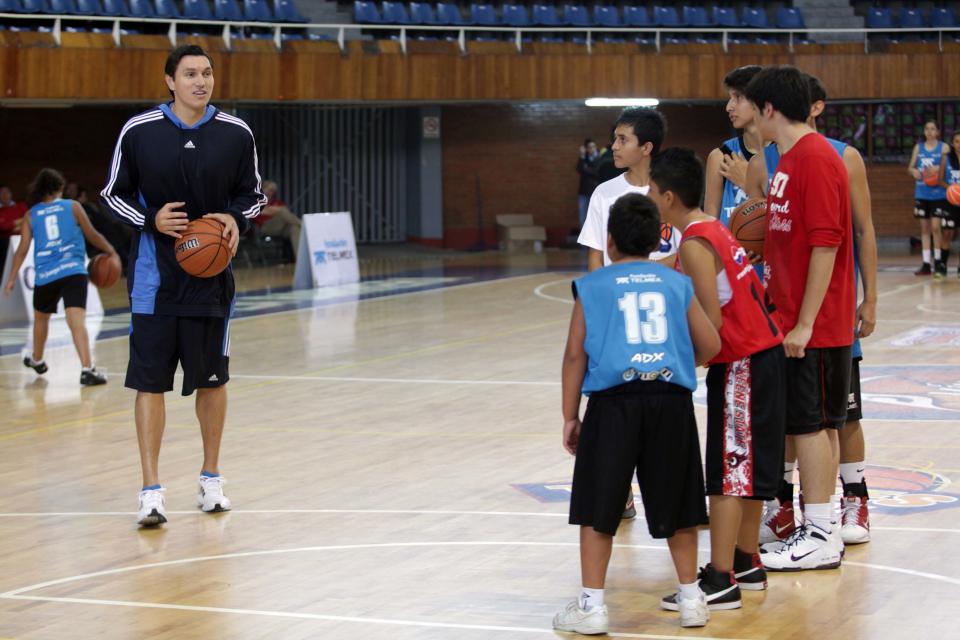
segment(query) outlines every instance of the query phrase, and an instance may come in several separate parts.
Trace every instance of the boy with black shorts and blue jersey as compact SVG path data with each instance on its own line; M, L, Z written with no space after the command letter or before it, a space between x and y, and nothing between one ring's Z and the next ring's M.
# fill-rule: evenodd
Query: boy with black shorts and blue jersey
M580 526L580 548L583 588L580 596L554 617L554 629L594 635L608 632L608 611L603 602L606 572L624 503L635 468L651 536L668 540L679 580L678 605L682 626L705 626L709 616L705 597L697 583L697 525L707 523L700 452L691 394L696 387L695 365L706 362L720 350L719 335L695 298L690 279L647 258L660 244L660 216L654 203L641 193L619 197L609 212L607 248L613 263L573 282L575 302L563 364L563 439L566 450L576 456L569 522ZM579 416L581 393L591 396L582 425Z

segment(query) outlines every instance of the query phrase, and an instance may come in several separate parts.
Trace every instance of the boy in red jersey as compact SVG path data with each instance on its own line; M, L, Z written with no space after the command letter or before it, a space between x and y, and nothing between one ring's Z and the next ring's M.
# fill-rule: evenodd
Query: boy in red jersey
M757 123L764 138L775 140L782 154L767 197L767 227L764 250L765 279L769 295L781 317L787 363L786 432L795 438L805 502L805 523L769 553L761 555L766 569L791 571L840 567L840 541L833 536L834 522L830 501L838 471L839 448L837 431L846 421L856 303L855 297L850 192L846 167L829 142L805 123L810 112L810 92L807 78L793 66L766 68L749 83L744 93L759 111Z
M675 148L664 151L652 162L650 196L657 204L664 220L683 232L677 267L693 281L695 295L721 336L721 351L711 359L707 380L708 421L707 426L706 487L710 502L711 536L711 562L699 572L700 584L711 610L733 609L742 607L740 590L765 590L766 574L760 561L758 543L762 503L776 494L781 475L785 430L785 358L782 346L783 335L768 311L763 286L747 255L723 223L698 208L704 186L704 169L700 161L690 149ZM663 608L676 609L675 595L662 599Z

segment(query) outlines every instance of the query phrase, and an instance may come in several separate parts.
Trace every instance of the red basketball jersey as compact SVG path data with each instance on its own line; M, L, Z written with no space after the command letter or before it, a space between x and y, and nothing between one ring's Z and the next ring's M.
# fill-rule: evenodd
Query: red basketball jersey
M753 266L748 260L745 250L739 245L725 225L717 220L697 222L688 226L683 233L681 244L692 238L699 238L709 243L719 257L730 286L732 296L721 308L723 323L719 331L721 342L721 351L711 360L710 364L733 362L783 343L783 335L775 317L769 310L765 290ZM678 270L683 268L678 258Z

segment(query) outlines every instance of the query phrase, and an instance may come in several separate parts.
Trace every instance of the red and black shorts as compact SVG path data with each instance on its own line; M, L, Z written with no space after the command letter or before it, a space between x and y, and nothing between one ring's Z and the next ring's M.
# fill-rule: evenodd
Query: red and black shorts
M577 448L569 515L569 524L588 526L601 533L616 534L635 470L650 535L655 538L670 538L678 530L707 523L699 442L691 392L687 388L661 381L635 381L592 394L588 403Z
M786 358L787 393L786 412L786 435L803 435L829 428L840 429L847 419L852 359L850 346L822 348L806 348L804 358Z
M706 379L708 412L706 455L706 495L728 496L769 500L775 497L782 478L785 436L786 358L782 345L777 346L734 362L711 365Z

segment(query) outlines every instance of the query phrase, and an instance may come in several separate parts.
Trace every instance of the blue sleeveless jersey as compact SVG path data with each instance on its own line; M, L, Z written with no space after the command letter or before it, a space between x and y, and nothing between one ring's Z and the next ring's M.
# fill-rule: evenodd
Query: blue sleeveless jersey
M952 163L953 162L949 162L946 171L946 182L951 185L956 184L960 184L960 166L955 168Z
M688 277L657 263L645 262L629 262L614 264L595 271L575 281L574 288L583 308L586 324L585 348L589 361L582 389L585 395L637 380L661 380L684 387L692 391L696 389L695 356L687 322L687 312L693 296L692 282Z
M939 140L934 151L928 151L925 147L925 143L921 141L918 145L918 153L915 166L921 173L921 178L923 172L926 167L939 167L941 162L944 143ZM939 186L935 187L926 186L922 179L916 182L915 193L915 198L922 200L941 200L946 198L945 188Z
M85 265L86 259L84 236L74 217L72 209L73 201L60 199L49 203L40 203L30 209L30 220L34 241L35 285L40 286L69 276L87 273Z
M729 218L732 213L737 207L748 199L745 191L730 181L724 178L719 220L724 226L728 225ZM732 151L738 153L749 159L748 154L742 147L739 137L734 137L724 142L724 145Z

